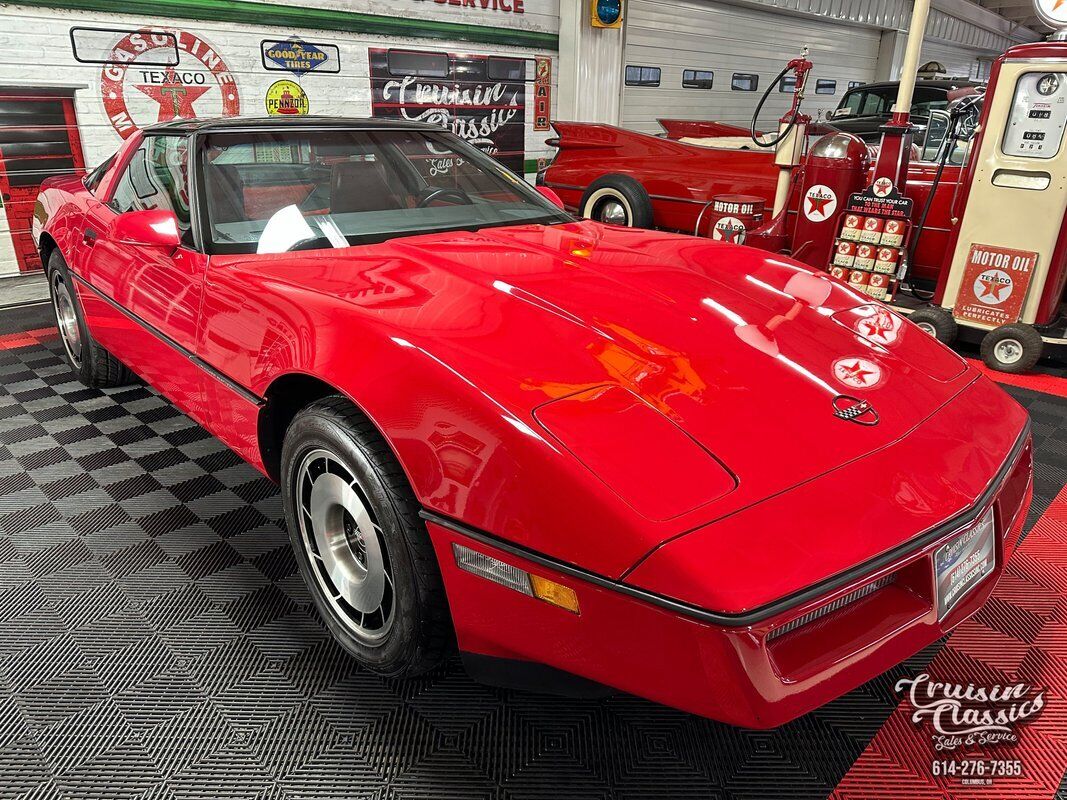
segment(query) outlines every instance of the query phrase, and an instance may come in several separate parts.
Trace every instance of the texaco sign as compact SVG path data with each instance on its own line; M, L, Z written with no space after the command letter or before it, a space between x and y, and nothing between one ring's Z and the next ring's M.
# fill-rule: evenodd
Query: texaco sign
M174 40L155 31L144 30L124 36L111 51L108 63L102 69L101 90L106 114L115 130L124 140L142 126L181 118L235 116L239 114L240 106L237 85L224 59L207 41L187 31L173 30L180 56L178 65L171 67L139 66L139 60L157 64L160 60L151 56L154 50L173 47Z

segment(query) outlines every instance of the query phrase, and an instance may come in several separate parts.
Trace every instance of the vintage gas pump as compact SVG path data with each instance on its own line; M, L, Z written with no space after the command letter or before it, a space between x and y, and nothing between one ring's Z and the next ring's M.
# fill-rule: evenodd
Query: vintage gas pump
M774 203L770 220L762 227L749 233L746 243L769 250L781 250L786 246L788 239L786 228L787 210L794 175L802 161L808 126L812 119L800 111L804 97L807 77L813 66L808 57L809 50L806 46L799 57L791 60L765 90L756 107L750 127L750 136L753 142L763 148L775 148L775 164L779 170ZM770 95L791 71L794 83L791 106L779 120L777 134L769 140L758 135L756 131L759 114ZM757 197L747 197L746 200L763 202Z
M1036 363L1047 345L1066 345L1062 308L1067 270L1067 141L1067 42L1052 41L1012 47L994 63L972 152L953 212L955 227L931 307L917 310L911 318L942 340L951 342L960 326L982 332L982 355L989 366L1009 372L1026 371ZM1067 11L1065 7L1058 25L1067 27Z
M971 152L952 205L952 232L932 304L919 305L895 290L906 277L911 240L914 233L912 200L904 194L913 143L909 111L930 0L916 0L893 118L885 128L868 187L849 196L836 222L828 268L834 275L876 298L886 300L938 339L951 344L963 329L980 335L983 359L994 369L1018 373L1033 368L1046 346L1067 344L1063 304L1067 269L1067 142L1067 42L1055 41L1015 46L994 63ZM1053 0L1035 0L1044 21L1064 29L1053 38L1067 40L1067 4ZM808 237L819 244L805 260L822 261L825 220L816 220ZM829 135L814 145L813 153L834 143ZM809 174L807 184L822 178ZM847 143L842 140L838 148L844 154Z

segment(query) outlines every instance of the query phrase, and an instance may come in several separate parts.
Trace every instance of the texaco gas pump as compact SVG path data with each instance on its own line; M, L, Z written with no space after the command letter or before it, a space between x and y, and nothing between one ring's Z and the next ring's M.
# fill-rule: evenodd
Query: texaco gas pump
M869 187L850 196L838 230L831 268L858 243L871 242L872 267L868 270L872 284L856 287L884 299L942 341L951 344L963 331L980 336L983 359L992 367L1009 373L1030 370L1049 345L1067 345L1063 304L1067 265L1067 141L1067 2L1063 0L1034 0L1044 21L1059 30L1052 41L1014 46L994 63L979 120L952 207L952 232L932 303L920 306L894 291L905 278L912 225L912 201L899 190L906 184L912 140L909 111L930 0L916 0L898 95L891 122L886 126ZM851 284L853 276L865 277L861 268L846 271ZM857 249L853 266L861 266Z
M990 364L1006 371L1020 371L1031 368L1048 345L1066 345L1062 307L1067 268L1067 141L1067 8L1067 3L1055 0L1035 0L1041 20L1058 30L1051 41L1013 47L994 63L970 159L961 181L958 220L931 308L917 313L940 338L951 338L954 324L989 332L982 339L983 355Z

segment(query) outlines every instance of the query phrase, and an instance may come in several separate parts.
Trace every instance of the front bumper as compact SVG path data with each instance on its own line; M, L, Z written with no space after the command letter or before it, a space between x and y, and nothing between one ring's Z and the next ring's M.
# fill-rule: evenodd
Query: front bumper
M1032 448L1028 437L1012 454L978 510L993 508L996 527L996 568L940 622L936 608L932 552L974 523L968 521L920 544L870 572L813 598L809 597L756 622L717 624L697 609L633 591L544 558L446 520L429 517L427 525L438 556L460 649L473 654L541 663L678 709L746 727L763 728L779 726L857 687L935 641L979 609L992 592L1019 538L1032 492ZM452 553L453 541L574 589L580 601L580 614L573 614L458 569Z

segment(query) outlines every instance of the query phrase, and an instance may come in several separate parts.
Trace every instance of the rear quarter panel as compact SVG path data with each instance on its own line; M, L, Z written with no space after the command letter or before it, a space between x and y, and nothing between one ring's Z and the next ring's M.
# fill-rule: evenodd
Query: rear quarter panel
M545 183L557 191L569 209L579 209L583 192L596 179L608 174L626 174L639 181L652 198L656 227L692 232L703 205L714 196L721 193L752 194L773 201L778 172L773 163L773 151L720 150L705 148L609 126L573 123L557 123L555 127L560 136L559 152L545 174Z

